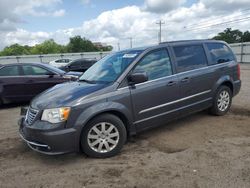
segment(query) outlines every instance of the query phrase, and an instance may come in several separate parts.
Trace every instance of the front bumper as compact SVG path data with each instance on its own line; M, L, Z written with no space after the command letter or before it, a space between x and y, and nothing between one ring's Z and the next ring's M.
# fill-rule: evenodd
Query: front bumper
M20 127L19 128L19 132L20 136L24 142L26 142L29 147L34 150L41 153L51 155L63 154L66 153L79 151L79 140L78 140L76 135L76 131L74 128L52 129L46 129L44 130L36 127L41 127L41 121L35 121L31 126L26 123L24 119L24 117L22 117L19 121L18 123Z

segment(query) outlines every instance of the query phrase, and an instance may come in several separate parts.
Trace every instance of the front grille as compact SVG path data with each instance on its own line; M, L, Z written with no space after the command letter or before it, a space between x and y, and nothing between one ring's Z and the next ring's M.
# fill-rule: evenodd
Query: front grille
M26 115L25 121L30 125L33 123L38 113L38 110L37 110L30 108L29 108Z

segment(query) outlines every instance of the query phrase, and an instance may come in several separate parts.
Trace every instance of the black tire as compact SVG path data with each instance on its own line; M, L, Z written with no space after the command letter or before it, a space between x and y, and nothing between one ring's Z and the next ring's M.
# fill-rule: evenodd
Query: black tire
M213 105L210 109L210 113L214 115L221 116L225 115L229 110L231 106L232 98L232 92L230 88L224 85L223 85L219 87L213 100ZM223 92L228 94L229 98L228 105L226 105L225 109L219 107L219 100L221 96L219 95L223 94Z
M119 153L123 146L126 141L127 136L127 132L123 122L116 116L111 114L103 114L101 115L96 117L89 122L84 128L81 137L81 148L84 153L88 156L96 158L104 158L111 157ZM102 124L100 124L106 122L105 127L107 127L112 128L113 125L113 127L112 132L108 133L109 129L105 131L106 136L102 134L104 134L102 130ZM97 132L94 130L94 126L95 127L99 129L97 130L102 132L99 134L94 134ZM115 139L111 141L117 140L116 141L116 142L113 146L110 142L109 143L110 139ZM110 151L108 151L107 148L105 144L110 144L109 147L111 144ZM90 144L92 144L90 142L94 143L96 140L97 144L91 148ZM101 144L101 148L105 150L101 152L97 151L98 150ZM97 137L99 138L94 138L92 139L88 137L88 135ZM111 138L112 134L119 135L116 137Z

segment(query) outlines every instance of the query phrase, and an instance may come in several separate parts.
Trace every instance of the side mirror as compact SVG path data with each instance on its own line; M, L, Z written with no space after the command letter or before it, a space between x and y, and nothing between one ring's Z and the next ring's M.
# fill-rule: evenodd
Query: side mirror
M142 83L148 81L148 77L146 73L132 73L132 74L128 76L128 81L130 85L132 85Z

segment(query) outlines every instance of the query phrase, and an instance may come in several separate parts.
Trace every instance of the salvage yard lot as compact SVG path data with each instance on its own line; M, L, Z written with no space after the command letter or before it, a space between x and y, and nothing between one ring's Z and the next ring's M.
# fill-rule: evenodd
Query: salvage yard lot
M250 64L241 66L241 76L243 83L240 94L233 99L233 103L230 111L226 116L220 117L208 115L207 112L201 112L173 122L163 126L141 133L136 137L129 140L120 154L112 158L106 159L91 159L82 154L71 154L56 156L48 156L37 153L28 148L19 138L18 131L17 121L19 117L20 107L6 106L0 110L0 187L144 187L236 187L250 187Z

